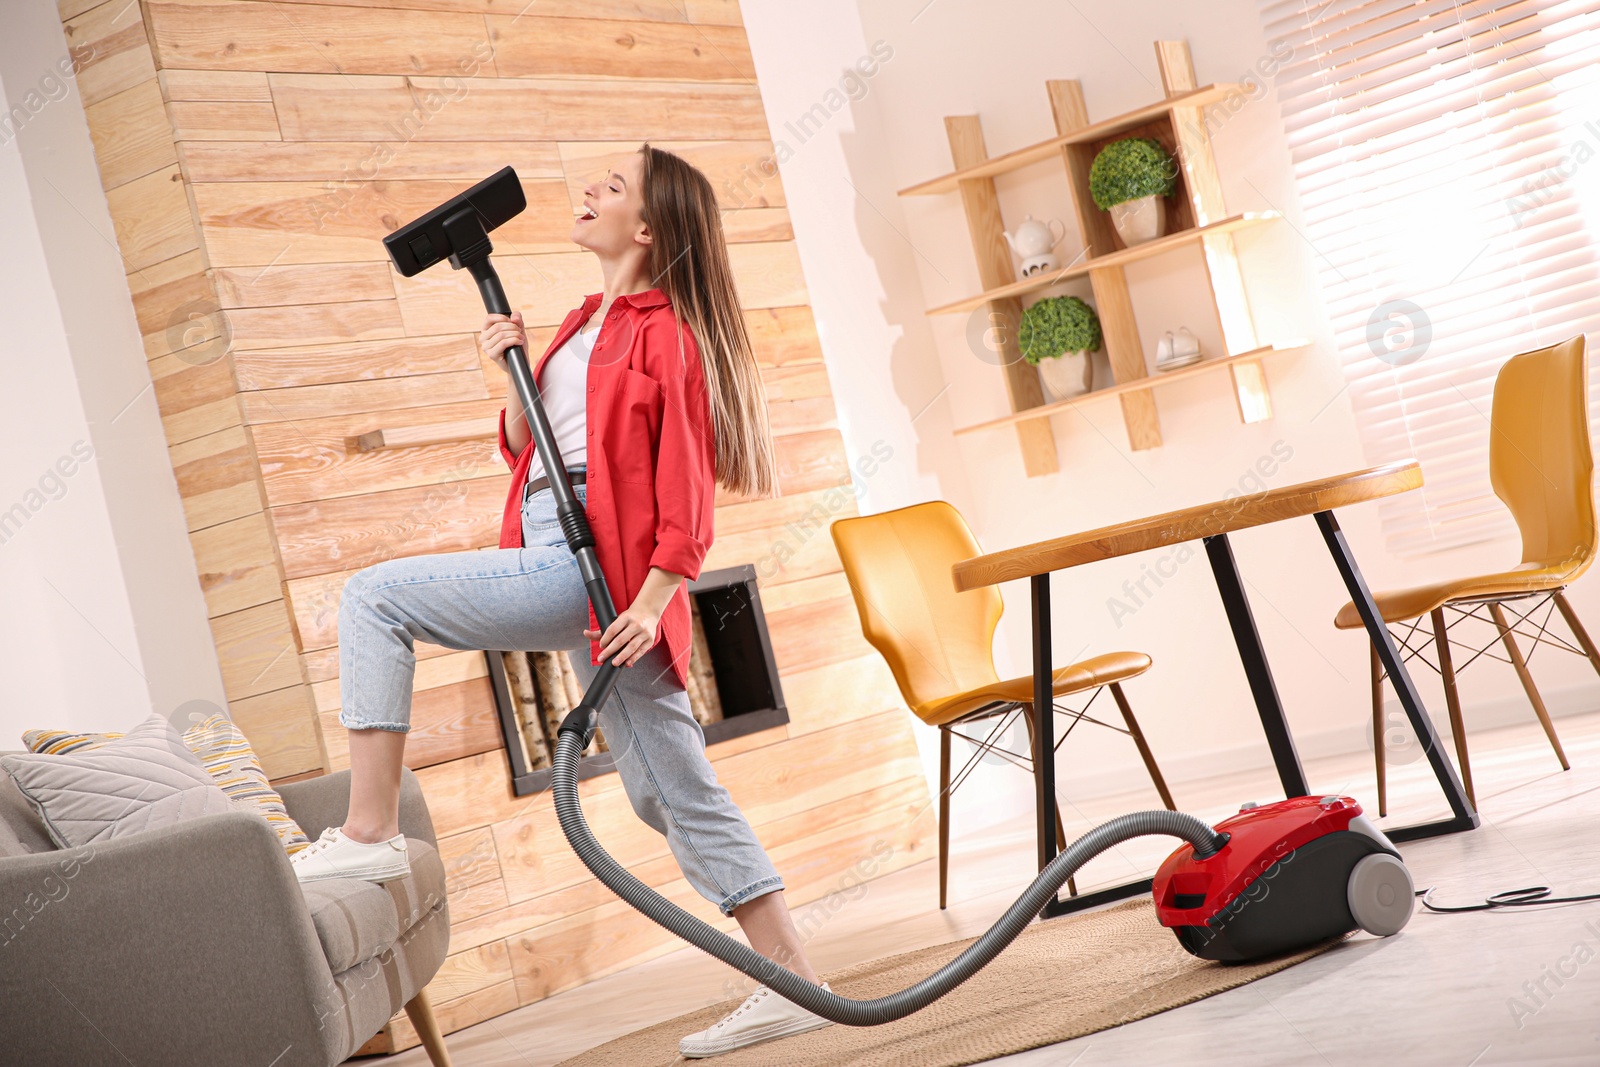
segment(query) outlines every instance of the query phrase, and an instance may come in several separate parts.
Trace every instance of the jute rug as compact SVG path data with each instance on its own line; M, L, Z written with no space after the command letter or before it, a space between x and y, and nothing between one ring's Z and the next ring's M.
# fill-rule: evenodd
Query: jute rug
M1153 903L1147 897L1097 912L1032 924L995 960L945 997L898 1021L875 1027L832 1026L714 1057L719 1067L958 1067L1104 1030L1207 997L1302 962L1337 944L1342 938L1290 955L1252 964L1219 964L1193 958L1156 919ZM678 1038L714 1023L742 1002L742 996L629 1034L565 1061L558 1067L649 1067L690 1062L677 1055ZM823 976L836 992L859 1000L880 996L913 984L959 954L973 939L882 958Z

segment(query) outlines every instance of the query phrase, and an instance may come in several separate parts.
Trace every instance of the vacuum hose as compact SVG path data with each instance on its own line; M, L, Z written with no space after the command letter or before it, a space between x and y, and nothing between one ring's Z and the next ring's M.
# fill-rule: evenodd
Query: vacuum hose
M1066 881L1093 857L1131 838L1149 835L1170 835L1190 842L1199 858L1216 853L1229 838L1193 816L1163 809L1131 813L1110 820L1076 840L1052 860L1000 920L955 959L921 981L905 989L871 1000L854 1000L821 988L688 912L645 885L607 854L590 830L580 807L577 786L577 763L593 732L594 714L586 701L567 715L560 728L552 762L551 787L557 816L568 842L589 870L619 897L674 934L767 985L780 996L834 1022L860 1027L890 1022L920 1010L975 974L1016 938Z
M826 991L673 904L638 880L607 854L591 832L581 810L577 787L577 763L595 731L596 715L618 680L615 660L601 662L581 702L562 721L553 758L551 781L555 808L568 842L591 872L621 898L671 932L764 983L781 996L831 1021L859 1026L887 1023L921 1009L977 972L1013 941L1067 880L1092 857L1133 837L1154 834L1172 835L1192 843L1199 858L1216 853L1229 838L1190 815L1163 810L1127 814L1098 827L1056 856L995 925L952 962L910 988L872 1000L854 1000ZM385 238L384 243L398 270L408 278L449 256L452 267L470 271L489 313L509 315L511 310L490 256L488 232L525 208L526 202L514 171L508 167ZM522 345L506 348L507 368L528 421L531 440L549 473L563 532L579 566L600 632L607 631L617 616L582 503L576 498Z

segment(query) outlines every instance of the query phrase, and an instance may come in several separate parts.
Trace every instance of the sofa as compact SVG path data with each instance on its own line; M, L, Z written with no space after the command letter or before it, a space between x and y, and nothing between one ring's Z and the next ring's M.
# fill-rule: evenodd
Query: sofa
M399 824L407 838L412 873L384 885L344 878L299 884L279 837L265 819L244 809L208 815L74 849L57 849L11 776L0 772L0 1061L39 1067L125 1067L129 1063L184 1067L328 1067L346 1060L405 1006L436 1067L450 1061L423 990L445 959L450 931L444 872L428 810L415 774L404 769ZM346 818L350 774L346 771L277 787L290 813L312 839Z

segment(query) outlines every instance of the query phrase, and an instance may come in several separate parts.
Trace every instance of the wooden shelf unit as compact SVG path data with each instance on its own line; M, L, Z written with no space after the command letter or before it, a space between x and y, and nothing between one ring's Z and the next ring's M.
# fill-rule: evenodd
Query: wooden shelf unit
M1044 417L1090 402L1138 390L1150 390L1162 385L1192 377L1243 362L1253 362L1275 352L1295 350L1306 346L1310 342L1292 342L1271 345L1230 356L1206 358L1188 366L1099 389L1082 395L1048 403L985 422L955 429L955 433L962 434L1014 424L1025 420Z
M974 311L990 300L1013 296L1020 296L1089 274L1092 269L1121 265L1162 254L1205 238L1280 218L1278 212L1266 211L1239 214L1211 224L1169 234L1130 248L1125 248L1091 259L1083 258L1049 273L1036 275L948 304L929 309L929 315Z
M1087 275L1115 385L1067 400L1047 404L1037 370L1022 358L1014 328L993 330L1012 414L959 429L957 433L1014 426L1029 477L1057 471L1058 461L1048 416L1088 401L1117 397L1133 450L1159 447L1162 442L1153 386L1226 368L1231 376L1240 420L1249 424L1271 418L1272 407L1261 359L1274 352L1304 347L1304 342L1273 344L1259 340L1240 271L1234 233L1281 217L1274 211L1227 214L1202 109L1244 88L1223 83L1197 87L1187 41L1156 41L1155 48L1166 97L1162 101L1098 123L1089 123L1080 83L1073 79L1046 81L1057 136L994 158L987 157L978 116L946 116L954 172L901 190L901 197L960 192L983 288L977 295L929 309L929 315L988 310L990 322L1016 325L1022 316L1021 297ZM1134 262L1198 244L1203 255L1210 297L1226 353L1167 374L1151 374L1137 329L1124 268ZM1064 164L1084 252L1074 262L1047 275L1018 279L1004 231L994 177L1059 155ZM1089 194L1089 171L1095 157L1107 143L1127 137L1149 137L1159 141L1180 165L1173 196L1164 200L1168 232L1161 238L1128 248Z
M1051 158L1067 144L1112 138L1163 116L1174 107L1205 107L1244 87L1235 83L1218 83L1194 90L1132 112L1058 136L899 191L900 196L940 194L957 190L962 180L994 176Z

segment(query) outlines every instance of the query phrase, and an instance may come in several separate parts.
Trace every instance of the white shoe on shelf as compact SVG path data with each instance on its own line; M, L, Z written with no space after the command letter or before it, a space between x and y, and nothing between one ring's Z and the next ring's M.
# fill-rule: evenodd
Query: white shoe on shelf
M782 997L763 984L750 994L740 1007L707 1029L681 1038L679 1048L680 1054L688 1058L706 1058L763 1042L794 1035L832 1025L832 1021L817 1015ZM821 988L831 991L827 983L823 983Z
M380 883L404 877L410 874L408 851L404 834L399 834L385 841L374 843L360 842L346 836L341 827L326 828L318 840L290 856L290 862L299 881L306 882L332 878L349 878Z

